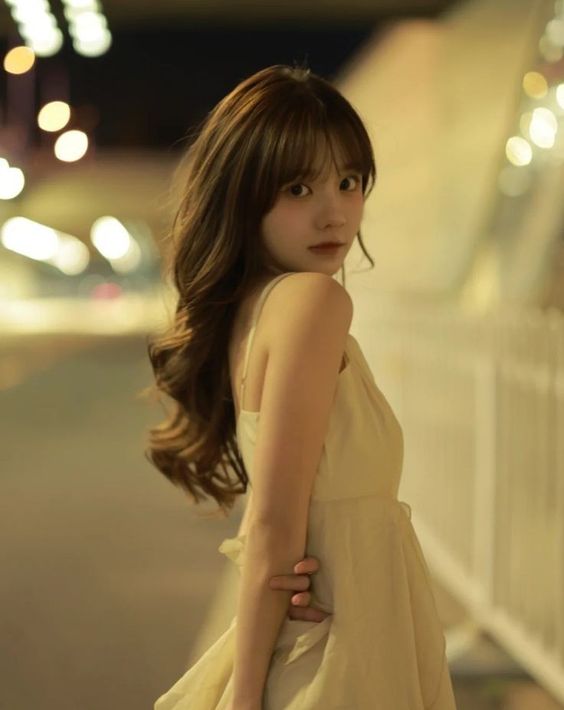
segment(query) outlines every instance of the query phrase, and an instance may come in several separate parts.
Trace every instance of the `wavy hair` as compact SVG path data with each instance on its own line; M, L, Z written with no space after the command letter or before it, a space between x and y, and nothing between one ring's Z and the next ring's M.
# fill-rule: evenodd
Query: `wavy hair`
M272 208L282 185L317 174L320 138L333 155L337 144L349 165L362 174L362 187L365 198L374 186L376 171L371 143L363 123L351 104L328 82L304 67L272 65L243 80L211 110L201 123L177 170L179 204L165 240L163 278L175 288L176 308L168 330L148 337L148 354L154 374L153 394L167 396L172 407L164 422L149 430L149 446L144 453L152 464L196 504L213 497L225 516L233 506L238 495L246 493L249 479L237 441L235 411L229 374L228 347L237 308L256 281L270 271L261 238L261 220ZM360 233L356 235L362 250L373 268L374 261L365 249ZM341 272L343 286L345 277L343 266Z

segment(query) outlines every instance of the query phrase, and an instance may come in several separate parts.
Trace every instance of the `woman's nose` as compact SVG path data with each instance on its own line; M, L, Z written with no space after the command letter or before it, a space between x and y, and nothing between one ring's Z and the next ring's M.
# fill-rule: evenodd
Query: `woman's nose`
M343 226L346 222L346 216L341 196L327 195L320 200L320 205L318 211L318 223L321 228L328 226L338 227Z

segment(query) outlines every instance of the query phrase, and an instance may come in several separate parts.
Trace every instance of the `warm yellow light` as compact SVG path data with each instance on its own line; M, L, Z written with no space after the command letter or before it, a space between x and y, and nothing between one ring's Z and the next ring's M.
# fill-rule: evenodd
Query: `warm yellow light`
M554 18L547 23L545 31L548 38L553 45L561 47L564 46L564 20L560 18Z
M0 232L0 238L4 247L10 250L36 260L48 260L56 254L59 246L59 238L55 230L45 225L33 221L23 217L18 216L8 219L2 226Z
M93 57L101 56L108 51L112 43L112 37L110 32L106 31L101 34L99 38L91 42L83 42L77 39L73 39L73 47L76 52L82 56Z
M132 272L140 265L142 258L142 252L137 242L131 236L127 252L120 257L111 260L111 266L115 272L124 274Z
M83 11L87 10L98 11L98 4L97 0L64 0L67 9Z
M13 74L22 74L28 71L33 67L35 60L35 53L29 47L23 46L13 47L5 56L4 61L4 68L6 72Z
M38 115L38 124L41 129L52 132L60 130L66 126L70 119L70 107L66 102L60 101L53 101L43 106Z
M526 73L522 83L525 93L532 98L542 98L547 94L548 88L547 82L544 76L538 72L531 71Z
M564 109L564 83L560 83L556 88L556 93L555 93L557 104L558 102L559 107Z
M73 32L80 35L84 32L84 40L87 41L94 36L97 36L100 30L107 28L107 21L104 15L98 12L92 11L84 11L75 16L73 24Z
M532 159L532 149L529 143L523 138L519 136L512 136L507 141L505 150L507 159L514 165L519 166L528 165Z
M523 136L529 136L529 129L532 118L533 113L529 111L523 113L520 117L519 122L520 130Z
M66 275L76 275L84 272L89 264L90 260L89 250L83 243L73 236L63 234L59 232L59 247L57 251L49 261Z
M90 260L89 250L82 242L72 235L67 234L43 224L19 216L8 219L0 228L0 242L7 249L33 259L43 261L53 265L66 275L74 275L84 272Z
M54 149L56 157L60 160L66 162L73 162L78 160L84 156L88 148L88 137L84 132L77 130L69 130L60 135L56 141Z
M10 167L8 162L3 158L0 167L0 200L8 200L13 199L19 195L23 189L25 184L25 177L23 171L16 167Z
M26 40L34 51L36 55L43 57L53 56L60 50L63 44L63 35L60 29L56 27L50 29L45 32L37 33L27 33L26 26L21 26L20 30L22 35L26 32Z
M551 148L554 144L558 126L557 120L553 112L549 109L545 107L540 107L533 110L532 118L529 127L529 135L534 144L542 148Z
M91 241L99 252L106 258L111 260L123 258L128 252L132 241L131 236L125 227L119 220L112 216L107 215L99 218L93 223L91 230Z

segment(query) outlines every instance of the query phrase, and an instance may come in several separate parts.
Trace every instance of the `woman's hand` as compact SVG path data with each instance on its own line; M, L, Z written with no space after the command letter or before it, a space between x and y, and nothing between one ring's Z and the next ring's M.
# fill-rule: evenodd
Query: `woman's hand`
M291 597L288 615L289 619L321 622L331 614L310 606L311 594L307 591L310 586L310 575L316 573L319 569L319 561L314 557L305 557L294 566L294 574L273 576L270 580L270 588L276 590L287 590L297 592ZM260 702L233 699L228 704L225 710L262 710Z
M310 586L310 575L316 573L319 568L319 561L313 557L306 557L294 566L294 574L288 575L278 575L270 578L270 588L278 590L288 590L298 592L290 598L290 604L288 615L289 619L321 622L331 614L310 606L311 598L311 594L307 591Z

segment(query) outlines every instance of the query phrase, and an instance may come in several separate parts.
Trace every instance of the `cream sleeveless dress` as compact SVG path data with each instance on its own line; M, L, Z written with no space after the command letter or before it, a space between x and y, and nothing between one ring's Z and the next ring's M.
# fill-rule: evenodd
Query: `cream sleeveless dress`
M345 367L339 375L334 403L310 502L306 551L320 560L320 571L312 576L312 605L332 614L321 622L284 620L272 655L263 697L263 710L456 710L445 652L445 640L432 591L429 572L412 524L410 505L397 499L403 460L403 431L386 399L378 387L357 341L348 333L345 350ZM236 616L222 635L172 687L154 703L154 710L223 710L231 699ZM260 413L242 409L237 424L237 438L252 487L254 450L260 418ZM225 539L218 549L240 568L243 563L246 535ZM269 281L257 303L244 360L241 402L248 361L258 315L269 292L289 271Z

